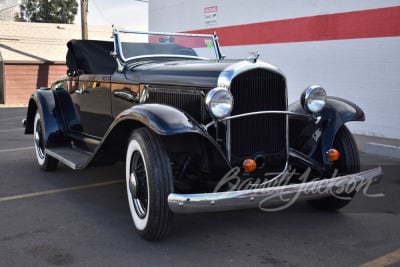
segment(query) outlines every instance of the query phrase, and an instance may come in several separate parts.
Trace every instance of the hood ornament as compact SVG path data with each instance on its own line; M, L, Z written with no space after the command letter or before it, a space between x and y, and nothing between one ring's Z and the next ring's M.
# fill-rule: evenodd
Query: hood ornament
M256 51L248 53L251 55L246 59L249 61L253 63L256 63L258 58L259 58L260 54L260 52Z

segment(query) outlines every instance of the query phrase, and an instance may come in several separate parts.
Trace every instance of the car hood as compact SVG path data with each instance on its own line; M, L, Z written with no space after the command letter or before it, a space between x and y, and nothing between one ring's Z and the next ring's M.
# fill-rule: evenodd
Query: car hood
M252 67L257 68L261 66L265 68L266 67L266 63L259 64L241 60L225 60L227 59L219 61L211 60L191 60L160 62L145 62L138 66L132 67L126 74L126 78L135 81L142 83L151 84L176 85L181 86L212 87L216 87L221 73L234 68L234 66L244 63ZM274 71L280 71L275 67L267 64L267 67Z

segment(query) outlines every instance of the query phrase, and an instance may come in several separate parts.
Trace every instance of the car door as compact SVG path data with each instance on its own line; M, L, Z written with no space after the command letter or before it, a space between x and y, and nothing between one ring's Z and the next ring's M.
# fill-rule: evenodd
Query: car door
M81 75L79 78L78 86L76 90L71 93L71 97L79 116L83 134L84 134L90 137L102 138L105 134L112 122L111 107L110 76L111 75Z

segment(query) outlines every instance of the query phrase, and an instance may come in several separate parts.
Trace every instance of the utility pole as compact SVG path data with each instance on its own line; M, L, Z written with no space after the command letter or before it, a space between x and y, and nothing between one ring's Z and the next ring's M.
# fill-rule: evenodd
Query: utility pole
M82 0L80 1L81 5L81 26L82 36L82 40L87 40L88 38L88 31L87 20L88 4L88 0Z

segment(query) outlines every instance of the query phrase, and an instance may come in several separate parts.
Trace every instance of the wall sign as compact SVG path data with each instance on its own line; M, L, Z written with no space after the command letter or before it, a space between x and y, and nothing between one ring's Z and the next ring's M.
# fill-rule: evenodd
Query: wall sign
M205 23L206 25L210 25L217 24L217 10L218 10L217 6L210 6L212 7L208 7L204 8L204 13Z

